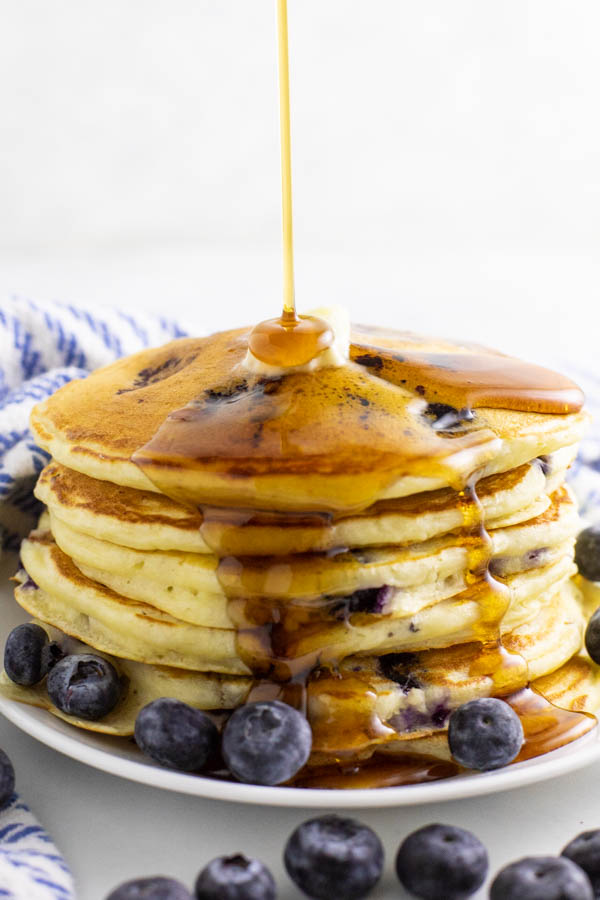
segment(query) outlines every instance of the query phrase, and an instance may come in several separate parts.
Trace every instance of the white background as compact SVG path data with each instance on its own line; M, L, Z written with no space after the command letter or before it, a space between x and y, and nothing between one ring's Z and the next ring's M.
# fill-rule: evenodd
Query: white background
M301 309L331 301L347 303L355 319L473 338L541 359L557 354L595 357L598 338L600 203L600 5L594 0L425 0L290 0L294 180L298 302ZM200 328L227 327L275 314L280 301L279 165L274 0L24 0L1 3L0 56L0 297L12 294L158 310L194 319ZM16 761L19 788L57 840L77 874L81 900L97 900L123 878L163 871L190 881L212 854L242 850L268 859L285 885L278 861L285 837L306 813L248 809L171 795L117 780L66 760L1 722L0 742ZM471 827L486 840L496 867L526 852L557 852L580 828L600 826L597 767L548 785L482 800L416 810L365 814L388 844L388 875L376 898L400 897L391 874L392 852L410 829L435 819ZM283 889L282 900L300 895Z
M354 318L483 339L537 358L555 350L576 355L595 352L600 273L597 249L600 236L600 7L595 0L451 0L290 0L293 137L298 303L304 309L327 301L346 302ZM275 0L24 0L4 5L0 47L0 291L75 301L136 305L191 314L201 326L216 328L273 314L280 302L279 159L276 79Z

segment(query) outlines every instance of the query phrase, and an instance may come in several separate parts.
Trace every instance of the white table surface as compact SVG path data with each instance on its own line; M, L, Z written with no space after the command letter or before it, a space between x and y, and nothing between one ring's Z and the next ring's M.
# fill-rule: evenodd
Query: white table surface
M113 886L128 878L159 873L177 877L191 886L198 871L215 855L241 851L262 858L271 868L278 883L281 900L301 897L285 874L280 860L287 835L311 812L235 805L171 794L96 771L48 749L0 717L0 744L15 763L18 789L56 841L75 874L79 900L102 900ZM563 352L593 353L597 339L595 300L600 282L597 259L489 260L470 265L468 260L444 259L432 268L423 259L407 262L390 291L387 279L398 261L378 260L319 262L325 281L309 274L303 285L322 284L315 301L332 298L339 302L347 292L353 311L364 308L361 296L369 296L368 310L360 318L373 321L384 314L386 322L443 333L468 332L467 336L525 353L537 359ZM247 255L238 261L227 255L164 252L128 259L121 256L93 260L17 258L1 261L0 293L17 292L78 302L86 299L190 314L209 327L252 321L254 308L267 315L277 291L279 266L276 256ZM521 855L557 853L579 831L600 826L600 764L550 782L493 796L415 808L362 811L357 816L378 831L388 851L385 876L372 898L390 900L404 896L394 876L393 861L398 844L411 830L434 821L449 822L472 830L487 844L493 871ZM257 288L264 271L267 275L264 297ZM337 265L344 276L341 283L334 277Z

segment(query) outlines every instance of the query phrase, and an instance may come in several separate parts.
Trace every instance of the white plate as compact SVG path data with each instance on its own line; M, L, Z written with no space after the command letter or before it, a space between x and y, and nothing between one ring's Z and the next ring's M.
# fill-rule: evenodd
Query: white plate
M573 771L600 759L600 728L596 729L575 742L543 756L490 773L458 776L426 784L376 789L344 790L303 789L257 786L234 783L166 770L145 759L131 740L103 736L77 729L56 718L46 711L14 702L0 697L0 712L15 725L44 744L79 761L109 773L156 787L202 797L252 804L293 807L330 808L363 808L407 806L482 795L507 790L542 781ZM0 647L4 646L5 635L13 626L27 619L13 599L10 589L0 590ZM10 570L6 561L0 572L0 583L5 585ZM11 564L14 572L14 558Z

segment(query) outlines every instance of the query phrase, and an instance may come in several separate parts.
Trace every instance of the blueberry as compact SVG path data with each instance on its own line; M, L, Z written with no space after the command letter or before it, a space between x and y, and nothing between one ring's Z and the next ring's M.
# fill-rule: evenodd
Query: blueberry
M399 880L406 889L416 896L428 900L461 900L474 894L485 880L489 863L486 849L479 839L470 832L457 827L433 823L410 834L400 846L396 860L396 869Z
M570 842L563 850L561 856L568 858L586 872L590 880L596 896L600 896L600 829L583 832Z
M582 576L591 581L600 581L600 523L587 528L580 532L577 538L575 548L575 561Z
M65 657L52 668L47 678L47 690L50 698L56 707L66 714L89 720L97 720L108 714L116 705L120 697L121 689L119 677L113 665L104 658L90 654L73 654Z
M164 766L185 771L195 771L203 768L218 748L219 734L214 722L203 712L178 700L171 698L159 698L145 706L138 714L135 725L135 740L142 751L152 759Z
M384 852L379 838L371 829L357 821L332 815L326 815L303 823L292 833L285 847L284 862L288 873L297 886L307 895L318 900L353 900L365 897L378 881L383 870Z
M563 857L527 857L509 865L500 871L492 883L490 890L490 900L594 900L594 895L589 879L582 869L570 860Z
M4 653L4 668L8 677L15 683L26 686L37 684L46 675L48 660L46 650L49 645L49 639L47 633L41 626L31 623L19 625L10 632L6 641Z
M275 785L289 780L304 766L311 752L312 734L307 720L295 709L280 701L262 701L247 704L235 710L224 728L222 747L223 756L230 771L239 781L264 785Z
M186 888L179 882L169 878L158 876L132 880L122 884L113 890L105 900L192 900L192 896Z
M6 753L0 749L0 809L3 809L9 802L14 792L15 784L15 773L12 763Z
M449 720L448 739L451 752L455 760L465 767L484 771L498 768L508 764L518 755L524 740L523 728L519 718L512 708L502 700L491 698L468 701L452 713Z
M213 860L201 871L196 882L195 891L197 900L276 900L276 887L273 877L264 864L257 860L239 854L229 857L220 857Z
M600 608L598 608L589 619L585 633L585 645L589 655L595 663L600 664Z

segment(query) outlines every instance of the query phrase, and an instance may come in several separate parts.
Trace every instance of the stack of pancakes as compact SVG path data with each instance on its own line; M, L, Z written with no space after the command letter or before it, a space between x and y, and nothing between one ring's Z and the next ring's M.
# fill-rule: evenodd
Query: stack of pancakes
M43 685L23 689L2 676L2 690L17 699L41 705L78 726L116 734L131 734L138 709L157 696L174 696L205 710L228 710L257 697L282 697L305 708L314 732L312 765L355 761L379 752L448 755L445 733L451 711L470 699L493 695L514 698L529 684L560 708L593 711L600 703L597 670L581 652L586 617L572 562L578 510L564 479L586 422L575 386L557 376L547 399L533 397L528 377L540 384L540 371L485 350L355 327L346 365L308 370L254 372L247 364L247 330L227 332L201 339L185 339L124 359L60 390L34 410L31 423L37 440L54 458L39 477L36 494L46 508L38 527L22 545L17 602L69 648L88 647L110 658L129 683L124 698L105 719L95 722L74 721L50 705ZM514 374L514 389L507 400L495 396L488 370L499 363Z

